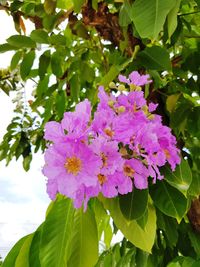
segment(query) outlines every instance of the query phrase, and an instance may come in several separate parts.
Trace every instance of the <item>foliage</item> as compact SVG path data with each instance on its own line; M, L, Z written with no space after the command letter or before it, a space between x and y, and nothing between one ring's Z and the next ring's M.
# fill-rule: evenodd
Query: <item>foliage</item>
M73 110L76 103L88 98L96 110L98 85L104 85L107 91L116 89L108 86L110 82L115 81L119 73L127 74L134 70L139 70L140 74L149 73L153 80L153 84L143 87L147 101L159 104L158 113L163 117L163 123L171 127L177 138L182 157L182 164L172 173L168 167L161 169L166 179L150 186L149 192L137 194L133 197L106 199L101 198L90 200L88 211L74 210L69 200L59 196L56 201L50 204L45 221L35 232L21 239L10 252L2 266L84 266L161 266L199 266L200 242L199 201L191 202L200 195L200 172L198 167L200 163L200 92L199 88L200 44L199 40L200 2L196 0L184 0L168 1L154 0L149 1L139 0L108 0L104 1L92 0L44 0L30 0L22 1L14 0L12 1L0 1L0 10L6 11L12 17L18 34L9 37L4 44L0 44L0 52L13 51L14 55L7 70L0 70L0 87L8 95L15 95L15 115L8 127L0 148L0 160L6 160L7 165L14 158L23 157L24 170L29 170L32 154L45 149L43 131L45 123L51 120L60 121L64 112ZM123 241L111 246L110 241L119 228L124 236ZM27 92L26 83L31 81L34 89L30 97ZM33 29L30 34L26 34L26 20L32 23ZM104 244L98 258L98 244L100 240Z

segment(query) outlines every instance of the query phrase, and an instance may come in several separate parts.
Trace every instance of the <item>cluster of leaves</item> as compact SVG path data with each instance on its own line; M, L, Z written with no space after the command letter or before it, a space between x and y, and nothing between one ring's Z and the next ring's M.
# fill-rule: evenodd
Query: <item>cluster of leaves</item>
M133 219L123 214L124 210L119 208L125 200L123 198L115 199L107 199L101 198L92 200L86 212L81 209L75 211L71 200L58 196L56 200L48 207L45 221L41 224L35 232L19 240L9 253L3 264L4 267L16 266L47 266L51 267L77 266L98 267L102 266L106 267L114 266L118 267L133 266L150 267L156 266L160 267L165 266L171 267L176 266L191 266L195 267L199 266L200 260L199 248L200 250L199 237L195 235L189 223L183 220L180 225L176 220L167 216L153 206L151 200L146 200L146 205L144 205L143 195L147 193L143 192L141 197L143 208L136 206L129 211ZM117 243L113 246L110 245L113 235L117 233L119 227L125 237L121 242ZM99 257L98 247L100 240L104 242L100 248L102 252ZM113 226L111 228L111 217L113 220ZM134 193L139 195L141 191ZM137 218L143 213L142 217ZM157 216L157 226L156 223L156 214Z
M190 213L189 222L187 215L192 200L200 195L200 172L198 167L200 163L200 73L199 69L200 35L199 27L200 15L200 0L148 0L115 0L71 0L67 1L59 0L31 1L1 1L0 10L5 10L13 19L18 34L9 37L4 44L0 44L0 52L15 51L9 69L0 73L0 86L7 94L18 93L16 100L16 114L9 126L0 147L0 160L6 159L7 165L14 156L17 160L22 155L25 170L29 169L33 152L46 149L43 139L44 124L50 120L60 121L64 112L72 110L77 102L88 98L95 108L97 101L97 85L104 85L107 89L110 82L116 79L119 73L127 74L134 70L139 70L141 74L147 72L153 80L152 84L143 88L147 100L159 103L158 113L162 115L164 123L171 127L177 138L183 159L181 164L173 174L167 166L162 170L166 180L152 186L148 190L136 191L131 194L111 200L92 201L86 214L82 210L74 211L70 201L59 197L48 209L46 220L36 232L20 240L8 255L3 266L82 266L86 267L95 266L199 266L200 238L198 233L193 231L200 229L197 209ZM110 248L110 241L117 228L124 234L124 241ZM98 259L98 243L101 239L103 231L105 250ZM30 81L34 82L32 96L29 98L25 84ZM34 28L30 34L26 34L26 20L31 22ZM115 224L112 229L110 215Z

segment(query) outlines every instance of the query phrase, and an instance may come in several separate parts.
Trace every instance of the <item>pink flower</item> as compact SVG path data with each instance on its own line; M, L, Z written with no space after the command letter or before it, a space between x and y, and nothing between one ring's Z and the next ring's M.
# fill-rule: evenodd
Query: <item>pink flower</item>
M60 123L53 121L49 121L51 122L47 122L45 126L45 131L44 138L47 140L54 142L61 142L65 140L65 137L64 132Z
M151 77L147 74L148 75L140 75L137 71L133 71L129 76L128 79L124 76L123 75L119 75L118 78L120 82L126 83L130 85L131 84L133 84L137 86L142 86L144 85L152 82L153 81L148 79Z
M160 180L164 178L160 173L159 167L164 166L168 161L173 171L180 162L179 151L176 147L176 139L172 134L170 128L162 124L161 116L150 113L156 110L157 104L151 103L147 104L142 91L132 91L126 94L121 94L117 97L111 94L107 94L102 86L100 86L98 96L100 101L94 114L93 120L91 120L91 106L88 100L83 101L77 105L74 112L66 112L60 124L53 121L46 124L45 129L45 139L53 142L47 149L45 153L45 165L43 169L43 174L48 177L47 186L47 192L53 200L58 192L72 199L76 208L80 208L84 204L84 210L86 210L89 199L97 196L101 192L104 196L109 198L117 196L119 194L126 194L132 191L134 187L140 189L146 189L148 186L148 179L152 178L154 184L158 178ZM150 83L149 75L141 75L135 71L130 74L128 80L125 76L119 75L119 80L129 85L141 86Z
M123 168L123 165L124 161L118 151L118 142L114 141L109 141L105 138L101 136L96 138L95 138L91 146L90 146L92 150L95 154L99 156L102 162L101 170L101 174L107 175L116 173L115 172L115 171L124 169Z
M78 104L77 105L75 111L76 112L68 112L64 113L64 117L62 121L61 122L62 128L66 133L66 140L78 140L82 139L83 140L87 137L88 131L88 124L90 120L91 114L91 106L90 102L87 99L82 102Z
M100 101L97 108L97 111L104 109L107 110L107 109L110 110L110 108L109 104L115 103L116 99L114 95L110 94L110 95L106 93L103 86L99 86L98 91L98 97Z
M148 180L149 174L148 170L140 160L132 158L132 159L126 161L124 165L124 173L126 176L131 177L133 178L135 187L139 189L144 189L148 188Z
M101 161L98 156L95 155L89 147L82 143L76 142L78 143L70 142L66 142L64 143L58 143L51 146L46 150L45 155L45 165L43 169L43 173L47 176L49 180L53 181L53 182L49 182L50 186L55 180L56 181L53 185L57 187L57 191L64 195L71 198L75 199L75 196L82 186L89 187L91 186L94 187L96 186L98 182L97 175L100 171ZM49 187L49 190L54 192L56 191Z

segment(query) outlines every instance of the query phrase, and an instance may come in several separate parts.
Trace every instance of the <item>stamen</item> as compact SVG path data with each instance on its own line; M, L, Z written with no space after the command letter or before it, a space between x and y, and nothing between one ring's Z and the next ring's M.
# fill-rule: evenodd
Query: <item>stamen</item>
M102 174L99 174L97 175L100 185L103 185L107 180L106 176Z
M114 131L113 131L109 128L105 128L104 131L104 133L110 137L113 137L114 135Z
M135 172L134 169L130 168L132 167L128 165L124 165L123 170L125 175L130 177L134 177L133 176Z
M67 158L65 163L64 166L68 173L72 173L73 175L77 175L80 171L81 170L82 164L81 160L75 156L72 157L68 158Z

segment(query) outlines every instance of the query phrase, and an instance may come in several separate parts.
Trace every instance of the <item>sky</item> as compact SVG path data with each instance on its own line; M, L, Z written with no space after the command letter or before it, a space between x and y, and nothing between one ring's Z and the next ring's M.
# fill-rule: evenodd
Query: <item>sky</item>
M30 171L26 172L23 170L21 158L17 161L13 160L6 168L5 162L0 162L0 256L4 258L14 244L22 237L32 232L41 224L44 219L46 210L50 201L46 192L46 183L45 178L42 174L41 171L43 164L43 157L41 154L37 153L33 158ZM6 132L6 128L13 116L14 105L9 97L0 89L0 143L3 136ZM10 36L16 33L12 19L4 11L0 11L0 43L5 43L5 40ZM8 52L0 55L0 69L9 66L13 52Z

